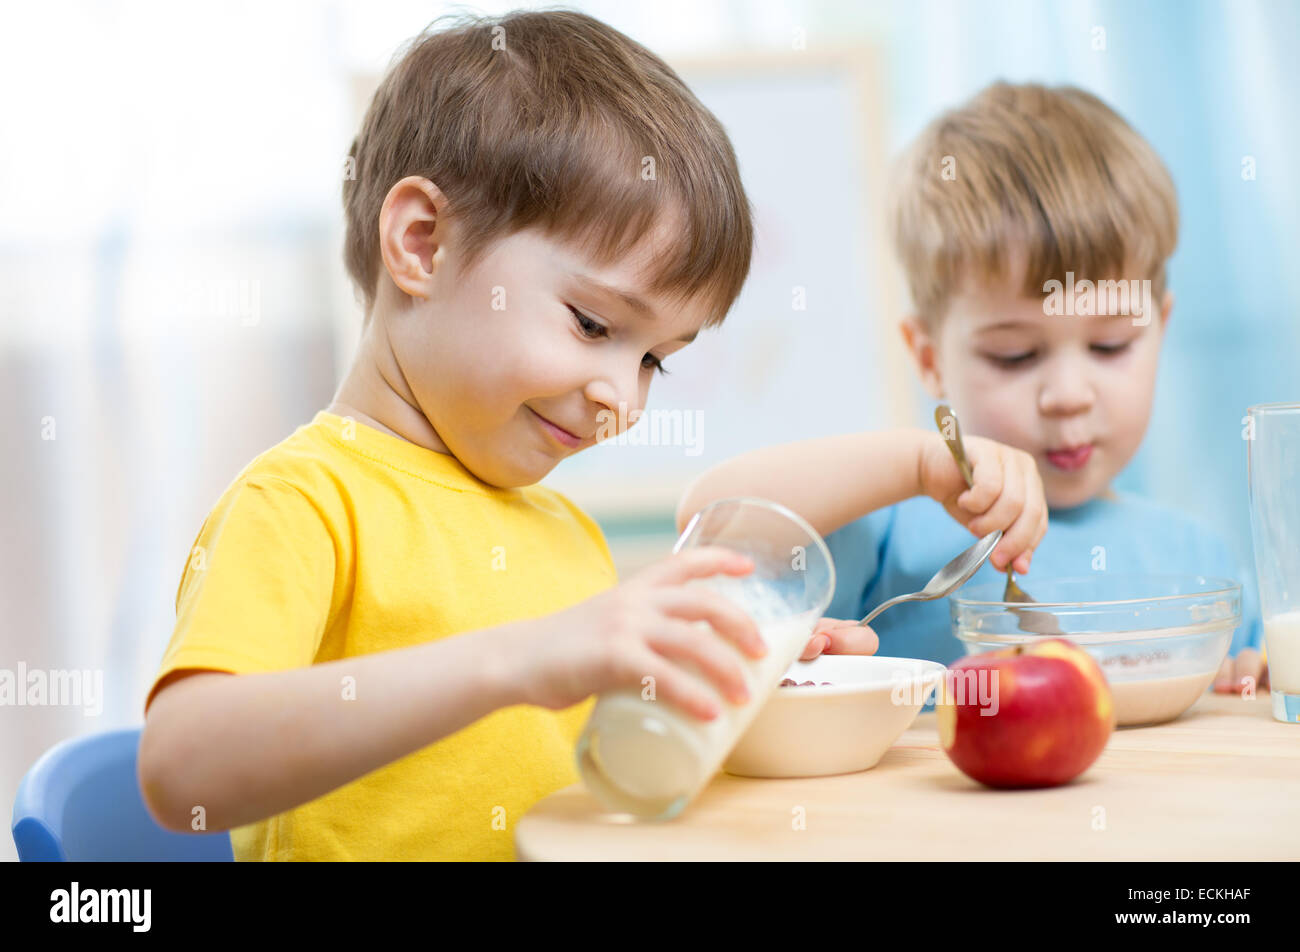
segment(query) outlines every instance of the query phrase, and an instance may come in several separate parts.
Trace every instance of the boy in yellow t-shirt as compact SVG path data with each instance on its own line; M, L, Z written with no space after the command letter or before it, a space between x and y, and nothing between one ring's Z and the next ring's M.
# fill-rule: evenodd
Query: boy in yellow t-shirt
M656 678L658 698L705 719L745 696L743 674L725 639L753 657L765 651L754 625L735 604L684 583L698 576L747 573L753 565L734 553L707 548L668 558L619 586L601 532L563 496L536 485L561 459L593 445L603 422L641 410L659 364L726 315L749 270L753 226L732 149L720 125L661 61L626 37L579 13L547 12L468 20L417 38L378 89L352 150L354 176L344 182L347 266L365 301L366 323L356 359L327 410L248 464L220 498L198 535L177 592L177 625L147 702L138 768L145 801L158 822L173 830L230 830L238 859L511 859L514 824L539 798L577 780L572 750L596 693ZM871 652L876 646L870 630L826 620L805 651ZM888 467L917 470L902 446L863 464L864 481ZM981 472L998 479L1002 458L991 453ZM1022 507L1004 502L996 511L1013 521ZM962 483L954 463L946 474L953 494Z

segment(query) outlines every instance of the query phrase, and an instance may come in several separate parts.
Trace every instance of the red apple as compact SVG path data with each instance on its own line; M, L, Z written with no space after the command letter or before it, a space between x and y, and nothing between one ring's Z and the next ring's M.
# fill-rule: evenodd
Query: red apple
M1100 755L1115 725L1115 711L1109 686L1100 668L1085 650L1064 639L1054 638L967 657L953 664L939 685L935 708L942 747L957 767L972 778L990 786L1006 788L1054 786L1068 782L1086 770Z

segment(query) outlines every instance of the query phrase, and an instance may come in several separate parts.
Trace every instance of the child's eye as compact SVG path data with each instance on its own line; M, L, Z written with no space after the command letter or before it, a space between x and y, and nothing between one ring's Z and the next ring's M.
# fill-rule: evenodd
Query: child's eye
M605 336L607 329L601 324L589 318L570 305L567 305L578 324L582 333L589 338L597 338Z
M643 357L642 365L644 369L656 371L661 374L668 374L669 372L664 366L662 360L648 353Z
M1121 353L1128 349L1131 342L1127 341L1121 343L1111 344L1094 344L1090 346L1094 352L1105 356L1109 356Z
M1034 349L1020 353L1007 355L995 354L984 354L985 358L998 367L1008 369L1023 366L1032 360L1038 354Z

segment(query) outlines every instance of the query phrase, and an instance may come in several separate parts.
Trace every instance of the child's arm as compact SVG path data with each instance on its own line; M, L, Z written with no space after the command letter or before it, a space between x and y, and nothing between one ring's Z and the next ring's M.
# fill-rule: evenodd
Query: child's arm
M479 652L492 652L499 639L498 630L487 630L399 650L357 657L276 673L236 674L211 671L179 671L164 681L149 708L139 750L139 778L146 805L159 823L170 830L190 831L195 807L203 807L206 831L223 830L272 816L317 797L464 726L509 701L509 689ZM355 700L345 700L345 678L354 678Z
M617 587L552 616L493 627L407 648L273 673L242 674L208 671L181 674L160 688L148 710L138 757L139 780L149 812L166 828L189 833L196 807L204 808L204 831L218 831L267 818L309 801L454 732L498 708L525 702L560 709L612 687L641 686L643 676L654 676L658 695L699 717L717 716L722 696L739 701L745 684L740 664L720 637L701 638L693 622L702 622L755 658L766 651L757 629L745 612L717 593L682 583L721 572L742 576L753 569L751 560L719 548L703 547L665 559ZM674 661L694 662L711 684L677 666ZM355 700L344 700L344 678L353 678Z
M1032 552L1047 529L1047 508L1037 467L1031 455L986 439L968 437L963 441L973 469L974 487L968 489L940 434L922 430L904 429L839 435L759 449L728 460L706 471L687 490L677 510L678 529L682 529L695 512L714 501L731 496L758 496L781 503L803 516L823 536L873 511L921 494L940 501L952 517L979 537L999 528L1005 532L990 560L1000 572L1013 562L1017 572L1028 572Z

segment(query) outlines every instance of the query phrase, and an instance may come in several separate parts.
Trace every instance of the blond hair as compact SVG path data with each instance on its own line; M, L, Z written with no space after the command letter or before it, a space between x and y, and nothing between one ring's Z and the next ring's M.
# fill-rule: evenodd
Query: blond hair
M688 297L702 293L712 306L706 324L720 323L747 278L753 240L752 216L731 145L721 125L665 63L636 42L589 16L569 11L517 11L501 17L442 17L410 42L378 87L350 150L353 178L344 178L343 197L346 218L345 263L369 315L382 271L377 220L388 189L407 175L425 176L448 197L448 214L462 226L468 268L493 240L535 225L551 236L577 241L602 265L624 254L656 225L669 222L677 229L652 266L650 290Z
M917 316L928 322L940 317L964 281L1021 280L1026 296L1042 296L1047 280L1064 280L1066 271L1091 279L1139 276L1151 280L1156 299L1164 293L1166 261L1176 247L1178 226L1177 196L1171 176L1151 146L1103 101L1081 89L998 82L932 122L900 158L891 219L894 244L908 282Z

